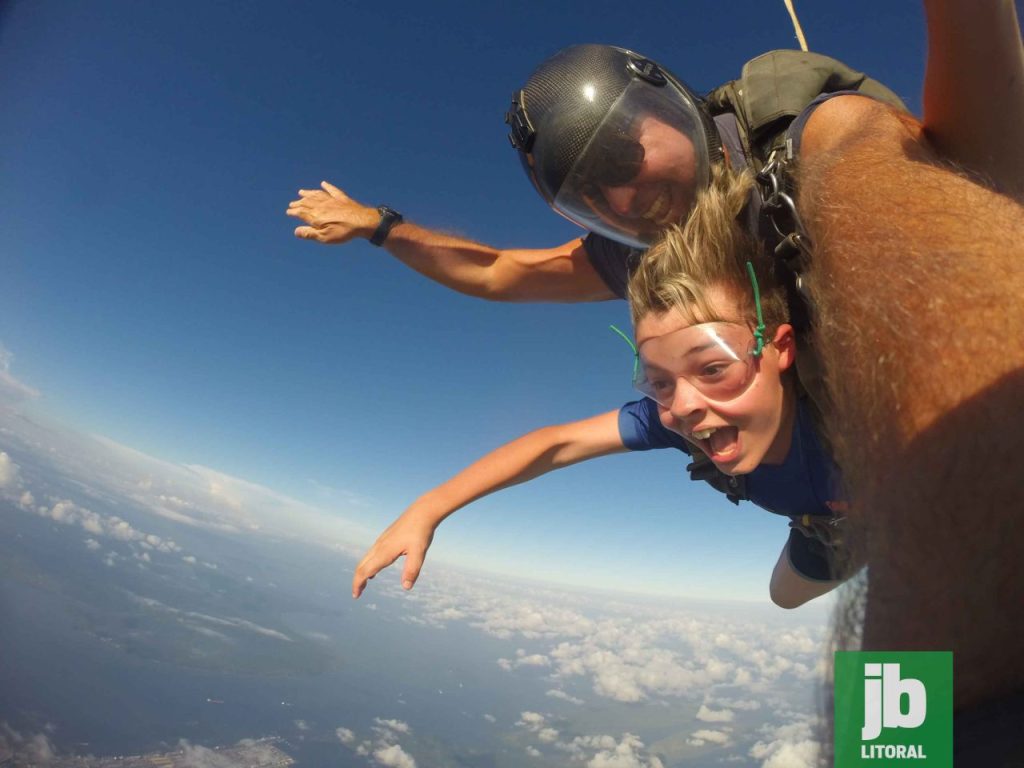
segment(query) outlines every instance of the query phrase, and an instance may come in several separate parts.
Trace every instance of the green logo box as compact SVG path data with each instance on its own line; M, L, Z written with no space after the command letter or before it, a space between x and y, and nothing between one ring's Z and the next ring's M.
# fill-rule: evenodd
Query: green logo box
M863 652L837 651L834 660L835 679L834 726L835 768L952 768L953 700L953 652Z

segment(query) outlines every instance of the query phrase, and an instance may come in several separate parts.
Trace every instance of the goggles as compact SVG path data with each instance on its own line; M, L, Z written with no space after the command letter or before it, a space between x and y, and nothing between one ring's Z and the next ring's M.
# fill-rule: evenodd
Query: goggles
M752 382L757 370L754 353L755 341L749 327L731 323L716 322L691 326L651 339L645 343L637 359L633 379L633 388L665 407L670 407L675 399L680 380L684 380L706 398L720 402L731 400L743 394Z
M763 352L765 327L761 311L759 291L752 264L747 262L747 271L753 285L758 325L753 331L745 325L728 322L712 322L689 326L645 341L643 354L627 335L612 325L613 330L625 339L634 350L633 387L665 408L671 407L676 395L679 381L684 380L708 399L723 402L737 398L749 388L757 371L757 360Z

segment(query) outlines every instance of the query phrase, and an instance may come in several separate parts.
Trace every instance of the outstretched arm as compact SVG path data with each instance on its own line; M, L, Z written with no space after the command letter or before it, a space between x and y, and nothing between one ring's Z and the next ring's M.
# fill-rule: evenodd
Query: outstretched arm
M384 245L386 250L405 264L429 278L461 293L496 301L535 301L576 302L606 300L616 298L591 265L580 238L550 249L500 249L424 228L408 221L393 227ZM358 238L369 239L377 227L379 216L377 209L355 201L338 188L324 181L320 190L299 190L300 197L289 205L287 213L306 222L294 230L297 237L328 244L342 244Z
M1024 451L1024 301L1024 207L950 170L914 121L867 99L840 97L825 103L808 122L802 147L799 208L815 248L808 278L818 317L817 340L834 406L828 415L834 444L855 502L851 515L868 561L869 583L863 631L863 649L953 650L957 661L955 701L962 708L1024 687L1024 658L1006 650L1019 647L1024 634L1024 615L1006 607L1024 593L1018 520L1024 501L1019 462Z
M539 429L502 446L419 498L382 534L357 566L352 583L353 598L359 598L369 579L404 555L406 559L402 577L403 588L411 589L417 579L436 527L448 516L462 507L497 490L528 481L549 472L586 460L626 450L619 435L617 410L577 422Z
M1013 0L925 0L928 29L928 54L924 92L924 127L927 138L941 155L981 175L999 191L1019 195L1024 193L1024 47Z

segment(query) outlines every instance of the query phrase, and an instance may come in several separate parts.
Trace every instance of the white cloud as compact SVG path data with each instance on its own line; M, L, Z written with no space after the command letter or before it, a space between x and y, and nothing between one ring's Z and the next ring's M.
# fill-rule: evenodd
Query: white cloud
M15 356L0 343L0 398L15 402L31 399L39 397L38 391L15 378L10 372L11 363Z
M660 627L648 624L644 630L627 635L618 633L618 628L605 627L610 631L603 638L600 632L577 643L563 642L550 651L549 655L555 661L556 676L567 677L582 675L592 678L594 691L600 695L624 702L638 702L652 695L667 696L693 695L706 689L711 685L726 681L733 672L734 663L709 656L696 661L684 657L682 653L661 646Z
M174 608L154 599L136 595L131 596L138 604L155 611L162 611L182 618L178 619L194 630L197 625L192 622L197 621L222 627L242 629L279 640L287 642L293 642L290 637L278 631L238 617L217 617L195 612L187 612Z
M193 745L183 739L179 743L182 753L182 764L188 768L235 768L235 762L226 755L200 745Z
M407 734L411 733L411 729L409 725L402 721L394 719L383 719L378 717L374 719L374 722L383 727L397 733Z
M734 710L755 711L761 709L761 702L750 699L733 699L717 697L709 700L707 703Z
M499 666L507 671L521 667L547 667L551 666L551 660L542 654L528 654L522 649L516 650L516 659L512 660L501 658L497 660Z
M537 736L540 741L547 743L554 743L558 738L559 732L555 729L548 727L540 729L537 733Z
M373 758L378 764L392 768L416 768L416 763L412 756L407 753L397 744L378 748L373 753Z
M364 739L357 746L353 747L358 738L357 734L350 729L342 727L336 729L335 734L340 742L362 757L370 757L376 764L393 768L415 768L416 760L397 743L399 736L409 736L413 731L405 721L376 717L372 729L377 735L375 739Z
M575 759L582 759L587 750L613 750L617 745L617 741L612 735L589 735L576 737L571 742L555 744L558 749L572 753Z
M767 726L761 730L769 737L765 740L760 740L749 750L749 756L762 761L762 768L815 768L818 764L822 745L815 739L814 733L818 722L817 718L806 717L775 727Z
M664 768L662 762L657 756L646 754L644 750L644 744L633 734L627 733L623 735L622 741L607 749L603 749L593 756L586 764L587 768Z
M54 759L56 752L46 733L41 732L28 736L10 727L8 722L0 722L0 758L7 759L13 758L12 764L47 765ZM47 724L44 730L53 731L53 725Z
M263 486L204 467L183 465L163 461L98 435L84 435L55 424L40 425L14 410L0 411L3 426L27 448L34 451L61 475L78 483L97 497L116 495L133 503L135 508L184 525L237 534L259 532L296 539L361 555L364 548L375 538L376 532L350 522L339 516L336 502L327 511L283 495ZM8 372L10 355L0 346L0 403L14 388L21 397L37 394L11 378Z
M815 768L819 763L820 746L817 742L809 741L804 741L793 744L789 743L782 744L763 764L761 768Z
M713 710L702 704L696 715L696 719L706 722L732 722L734 718L734 714L730 709L717 710Z
M723 730L700 729L694 732L690 738L693 742L700 742L696 745L700 746L705 743L713 743L724 747L730 743L730 734Z
M546 692L546 695L550 697L559 699L578 705L582 705L584 701L561 690L555 689L551 689Z
M528 655L520 648L516 653L517 657L514 665L518 667L525 666L529 666L546 667L551 665L551 660L547 657L541 654L532 654Z
M486 720L491 723L496 723L498 719L494 716L490 714L484 714L483 717Z
M19 484L19 466L12 461L10 457L6 452L0 451L0 489L13 487Z
M64 525L77 526L94 536L111 538L116 540L138 545L142 548L168 553L180 552L181 548L173 541L151 534L147 534L134 528L126 521L116 515L102 515L65 499L55 502L51 507L41 506L31 511L42 517L47 518Z
M558 731L546 725L546 717L536 712L523 712L517 725L525 728L536 736L540 742L553 745L557 750L567 753L573 764L585 763L586 766L596 768L664 768L660 758L646 750L644 743L634 734L624 733L620 741L611 735L601 734L578 736L567 742L557 741Z
M545 716L539 713L530 711L525 711L520 714L520 719L515 725L524 727L531 731L537 732L545 725Z
M533 641L528 649L520 646L514 654L495 660L508 673L529 668L546 669L559 688L580 677L600 697L627 703L685 698L703 700L704 722L728 722L729 714L720 714L715 721L713 712L733 709L725 701L716 705L707 693L724 689L747 710L759 706L753 699L771 689L813 679L818 675L823 627L798 625L787 617L784 623L766 607L740 613L704 605L682 608L620 602L537 587L526 587L435 568L429 581L420 582L415 595L403 594L396 585L383 584L376 587L389 596L402 596L407 610L402 619L442 627L438 618L462 613L467 624L501 639L522 638ZM548 694L569 701L575 698Z

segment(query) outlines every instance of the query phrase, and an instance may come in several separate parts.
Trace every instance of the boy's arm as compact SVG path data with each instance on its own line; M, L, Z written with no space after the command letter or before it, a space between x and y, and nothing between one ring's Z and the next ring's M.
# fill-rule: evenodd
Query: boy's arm
M610 300L616 297L591 264L581 238L547 249L501 249L428 229L409 222L403 222L393 227L383 246L393 256L430 279L465 294L494 301L537 301L576 302ZM290 203L287 214L306 222L294 230L297 237L327 244L342 244L358 238L370 239L381 219L376 208L364 205L347 196L342 190L324 181L321 190L299 190L300 198Z
M353 598L359 598L368 581L402 555L406 557L402 580L404 589L411 589L417 579L436 527L449 515L464 506L495 491L533 479L548 472L582 461L627 450L619 437L618 412L614 410L582 421L538 429L498 448L418 499L382 534L357 566L353 580Z
M925 0L928 34L928 54L924 91L924 127L927 138L941 155L983 176L999 191L1013 195L1024 193L1024 142L1020 139L1024 126L1024 48L1013 0Z

